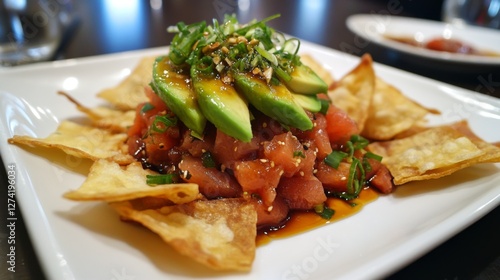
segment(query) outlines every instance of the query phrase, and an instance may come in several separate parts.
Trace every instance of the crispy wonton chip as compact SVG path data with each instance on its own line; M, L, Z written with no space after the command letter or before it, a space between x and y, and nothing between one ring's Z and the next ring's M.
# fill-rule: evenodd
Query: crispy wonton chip
M431 128L406 138L384 142L379 142L373 143L368 146L369 150L383 157L382 161L390 171L394 179L396 186L410 181L432 179L443 177L464 168L478 163L498 161L500 157L500 149L481 140L471 138L449 125Z
M500 147L498 144L490 143L486 142L476 135L471 129L466 120L462 120L451 125L451 127L457 130L461 133L468 137L477 147L481 149L485 153L479 158L479 162L484 163L495 163L500 162Z
M90 108L85 106L80 103L75 99L65 92L59 91L58 93L64 96L71 102L76 105L77 109L81 112L85 113L89 118L92 122L92 125L101 128L107 129L111 131L116 133L123 132L127 132L128 128L133 125L135 118L136 113L135 110L131 110L123 111L101 106L102 107L98 107Z
M249 271L255 256L256 242L256 222L257 218L255 209L243 199L219 199L217 200L200 200L180 205L163 207L158 209L136 210L130 202L118 202L109 204L124 218L138 222L157 234L167 243L179 252L215 270Z
M63 197L74 200L100 200L109 202L135 199L145 197L153 197L165 199L174 204L186 203L199 198L198 185L185 183L179 184L148 185L146 182L146 175L159 175L156 172L143 168L140 162L134 162L127 166L121 166L117 163L106 160L98 160L93 164L87 177L83 184L76 190L68 192Z
M122 110L133 110L140 104L149 101L144 92L144 87L150 83L152 78L152 66L156 57L144 57L138 64L129 76L118 85L115 87L106 89L98 93L98 97L102 98Z
M429 113L437 113L437 111L428 109L413 101L401 93L398 89L379 78L376 78L375 85L375 90L371 104L369 108L369 115L367 119L361 135L369 139L376 140L389 140L401 133L415 126L422 126L425 121L425 116Z
M370 55L363 55L360 63L350 72L335 83L332 89L328 91L328 95L334 105L345 111L357 124L360 131L362 131L365 125L366 120L368 117L369 108L371 103L375 85L375 75L372 63L372 59Z
M127 136L125 133L113 134L106 130L98 128L82 125L68 121L62 121L56 131L45 138L36 138L28 136L22 136L16 135L8 140L11 143L27 145L32 147L34 146L50 148L57 148L72 156L94 160L101 159L109 159L122 164L126 164L136 161L133 157L128 154L125 143Z
M334 81L334 79L330 71L325 68L316 60L310 55L308 54L302 54L301 56L300 54L301 62L311 68L327 85L331 85Z

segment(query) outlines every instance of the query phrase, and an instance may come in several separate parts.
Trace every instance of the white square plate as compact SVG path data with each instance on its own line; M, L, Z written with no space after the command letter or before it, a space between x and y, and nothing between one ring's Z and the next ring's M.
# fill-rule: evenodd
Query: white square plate
M179 255L162 242L159 237L144 228L120 222L115 212L103 203L78 203L61 198L64 192L78 188L85 178L89 163L55 152L50 162L42 153L8 144L6 139L16 134L44 137L53 132L62 120L83 116L63 97L55 93L59 90L64 90L88 107L104 103L95 96L98 91L116 84L129 73L142 56L166 54L166 48L132 52L25 66L0 70L0 151L5 165L15 164L17 172L17 198L40 262L49 279L285 279L353 279L376 278L385 276L430 250L495 208L500 202L500 164L483 164L466 169L442 179L412 183L400 187L391 195L381 196L352 217L285 239L277 240L258 248L253 268L250 273L225 274L213 272ZM467 119L475 133L489 142L500 141L500 100L376 64L376 74L401 89L404 93L425 106L439 109L442 114L429 120L432 125ZM302 41L301 52L311 54L327 67L337 79L358 64L359 58Z

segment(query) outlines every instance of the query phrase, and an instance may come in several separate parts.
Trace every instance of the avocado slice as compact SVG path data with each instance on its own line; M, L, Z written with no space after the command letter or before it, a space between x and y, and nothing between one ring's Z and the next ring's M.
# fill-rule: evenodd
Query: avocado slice
M168 107L187 127L193 131L195 136L200 137L202 136L206 123L206 119L199 107L196 99L196 95L191 85L189 74L180 73L172 68L172 64L167 56L160 56L155 61L153 67L153 78L152 85L153 89L160 98L165 102Z
M244 142L249 142L253 138L250 120L250 114L246 100L230 85L226 84L218 77L206 77L192 66L191 71L192 82L197 98L198 104L204 116L220 130L226 134Z
M326 93L328 89L328 85L309 67L303 64L294 66L294 70L290 73L291 79L285 82L286 86L294 93L311 95L321 93Z
M270 85L265 81L249 73L241 73L235 72L233 76L237 90L239 90L253 106L261 112L287 126L295 127L302 130L310 130L313 126L312 122L309 118L302 107L297 104L291 92L282 84L274 85Z
M321 102L317 97L316 95L307 95L292 93L293 96L296 103L304 109L314 113L319 112L321 109Z

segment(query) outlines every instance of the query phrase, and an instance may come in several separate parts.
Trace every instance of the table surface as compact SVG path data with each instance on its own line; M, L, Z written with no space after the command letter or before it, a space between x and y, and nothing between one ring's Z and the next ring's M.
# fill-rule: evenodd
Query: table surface
M152 0L148 1L131 0L125 1L109 1L90 0L73 2L75 21L67 29L67 35L54 59L66 59L120 52L168 45L173 35L166 33L166 28L180 21L190 23L205 20L210 23L213 18L222 19L224 13L235 13L241 22L264 18L276 14L282 15L268 24L274 28L299 38L359 56L365 53L371 53L374 61L492 96L500 97L500 69L486 69L471 73L464 73L458 69L440 70L425 63L405 60L401 54L362 40L346 28L345 21L349 15L363 13L386 16L407 16L435 20L439 20L441 12L441 1L425 0L421 1L401 0L353 0L349 1L331 0L274 1L256 0L249 1L223 0L199 1ZM392 275L388 279L500 279L500 206L490 213L451 239ZM0 279L44 279L43 274L31 245L26 229L21 220L16 229L16 240L22 240L16 249L17 258L16 273L11 273L2 268ZM7 179L4 168L0 171L1 197L7 197L6 185ZM0 228L0 243L4 253L6 246L7 228ZM6 254L2 253L0 266L4 267ZM6 220L6 213L1 212L1 219Z

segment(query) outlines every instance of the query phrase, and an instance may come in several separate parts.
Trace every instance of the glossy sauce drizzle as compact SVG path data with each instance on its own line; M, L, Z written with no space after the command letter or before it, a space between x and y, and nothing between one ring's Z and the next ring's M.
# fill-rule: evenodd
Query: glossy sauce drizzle
M336 211L330 220L326 220L322 218L317 214L312 211L293 211L290 215L289 219L283 227L277 228L265 229L258 232L256 241L257 245L263 245L268 243L274 239L284 238L310 230L339 220L350 216L361 210L363 206L377 199L378 197L378 192L370 188L366 188L360 193L359 197L351 201L347 201L336 198L328 198L327 203L328 207Z

